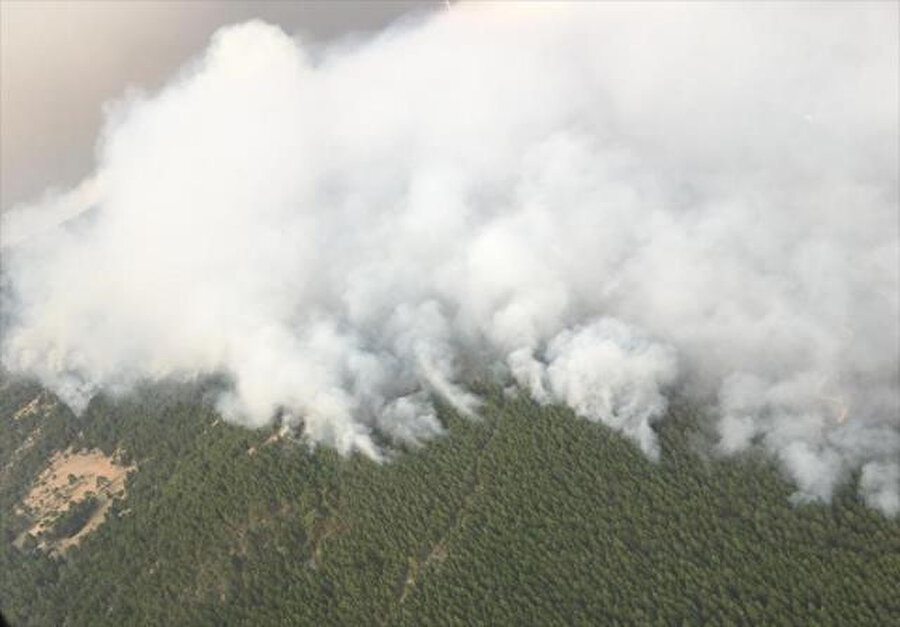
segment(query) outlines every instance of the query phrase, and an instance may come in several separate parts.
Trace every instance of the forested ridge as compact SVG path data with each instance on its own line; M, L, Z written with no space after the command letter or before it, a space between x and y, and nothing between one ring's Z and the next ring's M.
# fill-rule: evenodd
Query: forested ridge
M13 625L236 624L780 624L887 625L900 623L900 523L863 506L850 481L829 504L791 504L791 488L771 464L752 455L722 460L706 452L703 416L688 403L677 400L659 427L663 454L655 464L622 436L558 407L544 407L494 388L479 390L487 401L474 420L439 407L448 434L421 447L399 450L382 465L360 456L341 457L331 450L279 435L278 426L255 431L223 423L206 399L212 384L152 386L122 398L97 397L79 419L59 403L45 402L43 410L12 417L42 391L32 384L5 380L0 388L0 508L3 542L0 566L0 607ZM138 467L128 476L126 497L114 501L105 523L62 556L49 556L31 541L14 546L30 522L14 511L53 453L68 447L102 450ZM62 525L71 535L85 511L77 510Z

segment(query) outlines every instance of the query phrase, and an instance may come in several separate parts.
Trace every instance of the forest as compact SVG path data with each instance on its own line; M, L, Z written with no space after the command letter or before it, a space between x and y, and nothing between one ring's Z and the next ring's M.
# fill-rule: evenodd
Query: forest
M532 624L629 624L652 625L745 624L887 625L900 623L900 523L863 506L850 480L830 503L794 503L790 487L770 461L753 454L724 459L710 453L708 416L688 401L676 399L658 428L663 452L659 462L649 461L631 442L601 425L581 420L562 407L542 406L500 388L479 389L486 401L476 418L462 418L443 405L439 415L449 433L420 447L393 446L391 460L379 464L361 456L344 457L273 427L253 431L221 421L209 400L217 382L152 384L125 397L96 397L79 418L33 383L4 379L0 386L0 607L12 625L308 624L313 625ZM105 522L62 556L43 552L32 538L16 543L31 522L16 509L54 452L68 448L101 450L137 467L127 478L127 495L113 501ZM97 506L89 500L61 520L63 533L71 536ZM38 395L43 398L42 411L20 411Z

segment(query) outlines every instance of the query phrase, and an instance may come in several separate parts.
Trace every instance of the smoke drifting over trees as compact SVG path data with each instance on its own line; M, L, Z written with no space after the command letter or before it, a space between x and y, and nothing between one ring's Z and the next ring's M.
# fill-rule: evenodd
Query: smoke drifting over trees
M233 385L217 401L224 416L251 427L265 424L279 411L314 441L380 458L373 431L415 443L443 433L431 402L436 394L466 413L477 413L478 400L465 383L482 378L506 380L541 402L561 402L628 435L651 457L659 453L652 425L666 414L666 397L678 387L710 405L725 454L759 447L775 457L798 487L797 499L824 499L856 469L866 502L891 515L900 511L898 158L897 7L893 5L515 5L460 6L426 20L404 22L374 38L314 49L259 21L226 28L158 94L131 94L109 106L94 177L67 195L48 197L3 215L6 325L1 356L6 369L38 377L77 411L99 390L125 391L137 381L225 373ZM49 231L44 225L75 214L79 217Z

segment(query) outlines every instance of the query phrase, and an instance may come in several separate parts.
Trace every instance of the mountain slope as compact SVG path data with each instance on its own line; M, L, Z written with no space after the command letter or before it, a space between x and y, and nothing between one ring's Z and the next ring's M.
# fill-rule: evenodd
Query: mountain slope
M0 451L5 467L0 475L3 548L0 564L0 606L13 624L270 624L287 621L299 624L525 623L529 624L750 622L755 623L888 624L900 617L896 586L900 573L900 524L862 506L849 484L830 505L790 506L791 489L772 468L750 457L726 461L701 457L691 444L702 435L702 418L689 405L677 403L661 426L663 458L654 465L627 441L604 427L577 419L568 411L511 398L494 389L483 390L488 401L478 420L463 419L441 408L448 435L381 465L361 457L342 458L324 447L313 451L274 428L254 432L223 423L203 401L209 386L156 386L126 399L96 399L79 419L35 386L6 381L0 391ZM15 543L31 521L15 511L54 452L70 448L116 454L137 467L128 476L126 497L114 500L104 523L61 556L51 556L31 540ZM30 412L13 417L38 397Z

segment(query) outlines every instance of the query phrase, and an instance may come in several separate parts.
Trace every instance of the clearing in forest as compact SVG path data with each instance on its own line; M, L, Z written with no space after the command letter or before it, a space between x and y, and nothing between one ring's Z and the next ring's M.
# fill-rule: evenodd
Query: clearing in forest
M121 464L119 450L110 457L98 450L74 451L70 448L64 452L57 451L51 458L48 465L37 478L22 503L19 513L28 516L34 522L26 532L36 538L43 536L38 546L43 549L60 554L64 552L102 524L114 498L125 497L125 483L128 473L137 467ZM65 518L65 514L90 498L94 499L95 506L83 522L79 521L75 528L66 533L58 533L59 522Z

